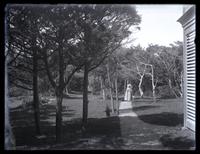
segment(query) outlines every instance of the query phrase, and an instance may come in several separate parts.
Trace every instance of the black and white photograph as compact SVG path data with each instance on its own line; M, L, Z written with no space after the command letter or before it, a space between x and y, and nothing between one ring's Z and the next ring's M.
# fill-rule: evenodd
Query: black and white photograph
M4 110L4 150L10 150L192 150L196 150L196 46L195 42L196 30L196 4L191 4L6 4L4 10L5 15L4 20L5 89Z

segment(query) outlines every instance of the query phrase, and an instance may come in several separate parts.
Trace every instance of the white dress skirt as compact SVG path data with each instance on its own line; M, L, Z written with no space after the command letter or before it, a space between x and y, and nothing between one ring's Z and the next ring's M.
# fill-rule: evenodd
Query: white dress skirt
M131 101L132 99L132 89L131 88L127 88L125 93L124 100L127 101Z

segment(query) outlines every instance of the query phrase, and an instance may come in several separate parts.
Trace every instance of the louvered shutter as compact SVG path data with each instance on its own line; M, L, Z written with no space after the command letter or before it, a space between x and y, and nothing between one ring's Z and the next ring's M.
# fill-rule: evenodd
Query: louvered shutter
M195 85L196 79L196 75L195 64L196 66L195 59L196 59L195 52L195 42L194 44L195 37L195 33L194 20L186 30L185 36L186 38L186 70L186 94L185 92L186 98L186 127L195 131L195 120L196 114L195 110L196 106L196 83Z
M196 57L195 40L196 30L195 32L196 27L195 26L196 22L195 11L195 6L191 6L190 8L186 10L183 14L178 20L182 25L184 32L184 45L183 54L184 78L184 127L189 129L195 132L196 131L195 127L196 119Z

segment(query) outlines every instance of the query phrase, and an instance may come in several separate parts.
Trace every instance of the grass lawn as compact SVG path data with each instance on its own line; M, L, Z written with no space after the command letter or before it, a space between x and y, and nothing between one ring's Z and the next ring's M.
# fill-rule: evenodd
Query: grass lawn
M63 101L63 139L62 143L58 144L55 143L55 102L41 106L41 127L42 135L39 139L35 134L35 131L33 115L31 108L23 109L19 101L17 102L16 98L12 98L11 109L11 122L16 141L17 149L29 150L44 149L95 149L113 149L136 150L160 150L183 149L192 149L194 146L194 140L191 139L187 132L182 130L183 122L183 103L182 99L162 99L157 101L157 103L153 103L151 99L136 99L134 100L132 112L136 113L137 116L133 117L128 116L122 117L113 114L109 117L106 117L105 106L99 96L89 96L88 115L88 125L85 132L81 132L82 104L82 96L79 94L75 94L70 98L65 98Z

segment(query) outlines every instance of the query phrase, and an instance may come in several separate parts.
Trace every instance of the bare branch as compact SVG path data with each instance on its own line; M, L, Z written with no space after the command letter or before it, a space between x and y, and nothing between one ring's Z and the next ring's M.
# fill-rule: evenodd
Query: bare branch
M159 79L156 79L155 88L157 86L158 80Z
M18 57L21 53L23 51L21 51L18 53L17 54L12 60L7 63L8 66L12 64L14 62L15 62Z
M75 72L76 72L81 69L84 65L83 63L82 65L80 65L73 70L68 77L65 83L64 82L64 86L65 88L73 76Z

